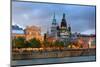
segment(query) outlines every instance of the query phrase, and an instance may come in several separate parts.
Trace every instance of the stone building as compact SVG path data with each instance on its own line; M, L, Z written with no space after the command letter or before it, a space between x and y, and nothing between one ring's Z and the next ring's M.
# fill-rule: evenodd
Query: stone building
M51 26L51 32L50 37L52 37L57 38L58 36L58 28L57 30L58 25L56 21L55 14L54 15Z
M69 24L69 27L66 21L65 14L64 12L63 15L62 19L60 23L60 25L58 25L58 23L56 21L55 15L54 13L53 21L52 21L50 34L47 34L47 37L48 41L52 41L53 42L57 40L65 42L65 43L68 42L69 38L70 40L71 32L71 28Z
M68 26L65 16L65 13L64 13L62 18L60 26L60 31L59 29L60 33L60 39L65 42L66 40L66 42L70 39L71 33L71 29L70 25Z
M41 29L39 27L35 26L27 26L25 30L25 34L26 40L31 40L29 39L35 38L41 41L43 41L43 36L41 34Z

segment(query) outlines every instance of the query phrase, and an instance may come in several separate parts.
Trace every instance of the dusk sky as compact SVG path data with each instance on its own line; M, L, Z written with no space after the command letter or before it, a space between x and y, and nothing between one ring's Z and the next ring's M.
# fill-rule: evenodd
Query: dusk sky
M13 1L12 4L12 23L13 25L16 24L22 27L23 28L24 28L29 25L35 25L41 27L42 33L47 32L45 31L50 30L51 25L54 13L55 11L55 17L58 24L60 25L63 13L67 14L66 15L66 19L68 25L69 23L72 29L72 32L78 32L84 34L94 34L95 32L95 22L96 24L95 19L96 21L95 16L96 18L95 14L96 10L95 11L95 6L87 6L73 5L65 4L67 5L61 4L50 4L42 3L26 2L19 2Z

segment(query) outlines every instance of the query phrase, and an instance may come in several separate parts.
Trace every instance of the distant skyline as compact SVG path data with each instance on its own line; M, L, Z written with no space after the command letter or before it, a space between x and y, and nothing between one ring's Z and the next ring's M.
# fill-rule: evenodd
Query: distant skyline
M21 2L13 1L12 4L12 23L13 25L16 24L23 28L24 28L29 25L35 25L41 27L42 33L47 32L47 30L50 30L51 25L54 13L55 13L55 17L58 24L60 25L63 13L67 14L66 15L66 19L68 26L70 23L71 29L72 27L72 32L76 32L84 34L95 34L95 22L96 24L95 20L96 22L95 16L96 18L95 14L96 10L95 11L95 6L87 6L73 5L65 4L67 5L61 4L50 4L42 3L26 2Z

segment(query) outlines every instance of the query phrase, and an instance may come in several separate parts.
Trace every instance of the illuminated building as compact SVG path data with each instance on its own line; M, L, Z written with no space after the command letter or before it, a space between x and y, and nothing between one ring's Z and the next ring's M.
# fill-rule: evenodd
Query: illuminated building
M54 15L51 28L51 33L49 34L46 33L48 41L53 41L53 42L57 40L65 42L66 45L66 41L67 43L70 39L71 35L71 29L70 25L68 26L66 21L65 14L64 12L61 22L61 23L62 24L58 25L55 18L55 13Z
M41 36L41 29L39 27L33 26L27 26L25 30L25 34L26 40L31 40L29 39L36 38L38 40L43 41L43 36Z
M71 31L71 27L70 26L68 27L65 17L65 14L63 14L63 17L61 23L60 28L59 32L60 30L60 36L61 40L66 42L70 39Z
M95 48L96 46L96 41L95 43L96 37L95 35L84 35L80 34L79 36L78 34L78 38L83 40L83 46L82 44L83 48Z
M12 26L12 39L20 37L23 37L27 40L31 40L29 39L36 38L38 40L43 41L43 36L41 34L41 29L39 27L33 26L27 26L25 30L24 31L21 27L20 29L19 26L15 25L16 26Z
M55 13L54 15L51 28L51 36L53 37L57 37L57 22L56 24Z

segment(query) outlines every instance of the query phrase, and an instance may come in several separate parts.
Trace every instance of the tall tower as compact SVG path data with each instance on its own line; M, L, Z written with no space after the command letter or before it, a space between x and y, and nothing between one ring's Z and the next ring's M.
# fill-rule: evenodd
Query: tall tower
M55 12L54 14L52 24L52 25L56 25L57 24L56 21L55 16Z
M53 37L57 37L57 28L58 24L56 23L55 14L54 12L54 14L52 23L51 30L51 36Z
M64 41L65 45L69 40L70 34L69 30L70 32L70 27L67 27L67 23L65 17L65 13L63 13L63 15L60 27L60 35L61 41ZM69 29L68 30L68 28L69 28Z
M71 27L69 23L68 30L71 36Z
M63 13L63 15L60 28L60 34L61 36L65 35L63 36L67 35L67 30L68 32L67 27L67 25L65 17L65 13Z
M63 27L67 28L67 23L65 17L65 13L63 13L63 17L61 23L61 27Z

